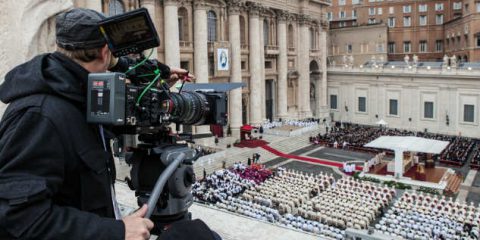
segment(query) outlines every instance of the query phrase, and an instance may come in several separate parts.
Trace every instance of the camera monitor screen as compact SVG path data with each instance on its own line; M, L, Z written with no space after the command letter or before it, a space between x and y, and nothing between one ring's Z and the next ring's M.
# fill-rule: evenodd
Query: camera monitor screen
M123 14L107 18L99 23L100 30L104 36L111 51L115 57L123 56L129 54L141 53L141 51L159 46L159 39L156 30L146 9L144 7L139 9Z

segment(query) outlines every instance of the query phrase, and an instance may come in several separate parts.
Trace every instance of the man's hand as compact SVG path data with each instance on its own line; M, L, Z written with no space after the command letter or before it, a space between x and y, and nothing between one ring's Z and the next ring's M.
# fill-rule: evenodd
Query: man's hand
M144 206L131 215L127 216L122 219L124 223L125 227L125 240L145 240L150 238L150 231L154 226L153 222L148 219L143 218L147 212L147 205L142 205Z
M184 81L185 82L190 82L195 79L195 76L188 71L184 69L172 67L170 67L170 79L167 80L170 87L174 86L177 81L180 80Z

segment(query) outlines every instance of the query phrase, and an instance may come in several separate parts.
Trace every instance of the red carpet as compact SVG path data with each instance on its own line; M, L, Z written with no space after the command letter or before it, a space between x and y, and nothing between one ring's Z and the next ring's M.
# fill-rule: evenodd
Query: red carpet
M263 140L257 139L255 140L243 140L239 143L238 144L234 144L235 147L244 148L252 148L261 147L268 144L269 142Z
M280 157L298 160L306 162L310 162L319 164L327 166L330 166L342 168L343 167L343 163L315 158L313 158L301 156L292 155L283 153L267 145L263 145L262 148ZM356 170L360 171L362 170L362 166L356 166Z

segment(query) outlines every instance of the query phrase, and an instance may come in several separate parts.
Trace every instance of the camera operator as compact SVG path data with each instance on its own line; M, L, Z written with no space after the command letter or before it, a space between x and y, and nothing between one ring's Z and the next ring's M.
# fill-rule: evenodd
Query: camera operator
M148 219L143 218L147 210L146 205L133 214L122 219L119 213L114 194L115 168L110 151L100 127L86 123L86 88L89 73L105 72L116 63L111 54L102 35L98 29L97 22L105 18L102 14L89 9L74 9L56 16L56 37L58 52L40 55L10 71L6 76L5 81L0 87L0 100L9 105L0 124L0 239L148 239L153 223ZM186 70L173 68L161 64L162 78L173 80L184 77L189 74ZM130 60L121 59L118 65ZM122 66L115 66L115 70L119 70Z

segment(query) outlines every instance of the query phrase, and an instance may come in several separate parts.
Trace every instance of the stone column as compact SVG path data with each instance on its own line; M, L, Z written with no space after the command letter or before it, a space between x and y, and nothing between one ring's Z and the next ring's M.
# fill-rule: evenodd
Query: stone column
M230 1L228 7L228 12L229 16L228 20L229 26L229 38L231 46L231 75L230 82L235 83L242 82L241 57L240 27L240 21L239 17L240 11L240 6L239 1ZM232 137L239 139L240 137L240 128L242 124L242 88L231 90L229 99L230 115L229 114L230 125L232 132Z
M259 53L258 56L260 59L260 65L259 65L261 73L260 89L261 95L261 119L263 122L266 118L266 94L265 73L265 49L264 40L265 42L264 35L264 18L260 16L259 21L259 38L261 48ZM263 8L260 10L263 11Z
M177 0L164 0L164 31L165 63L172 67L180 67L180 54L179 37L178 14L178 4Z
M284 119L288 116L288 112L287 107L288 103L287 99L288 93L287 77L288 73L288 59L287 55L288 51L287 44L287 27L286 22L288 15L287 11L282 11L278 13L278 22L277 26L278 42L279 50L277 70L278 74L278 109L278 117Z
M193 20L194 28L194 70L196 78L196 83L208 83L208 35L207 15L205 2L201 1L196 1L194 4L194 22Z
M208 68L208 31L207 18L206 5L204 1L195 1L194 6L194 22L193 20L194 28L194 71L196 79L196 83L209 83ZM202 134L210 132L209 126L196 126L196 134Z
M155 1L153 0L142 0L141 3L141 7L145 7L148 11L151 18L155 26L156 20ZM154 47L153 52L150 58L153 59L157 59L158 57L158 49ZM143 52L146 54L149 54L151 50L148 50ZM86 1L89 2L96 2L94 1ZM128 11L127 8L126 11ZM145 55L147 56L149 55Z
M327 47L327 32L321 26L320 39L320 44L321 56L320 54L321 59L320 63L321 79L321 92L318 93L319 100L317 101L317 105L321 106L320 107L317 117L323 118L327 118L329 115L328 97L327 74L327 56L328 52Z
M261 123L261 102L262 98L261 95L266 93L261 92L261 82L262 78L261 73L262 73L260 65L261 64L261 60L259 55L262 45L260 41L259 22L259 9L258 5L252 4L249 9L249 45L250 47L249 52L250 78L250 123L254 125L257 125Z
M298 69L299 73L298 88L299 92L298 93L299 114L299 118L305 118L311 116L310 102L310 73L309 75L310 46L306 42L309 38L309 28L308 24L310 20L309 15L300 15L298 19L300 27L299 28L299 39L303 39L303 41L298 41L297 48L298 46Z

